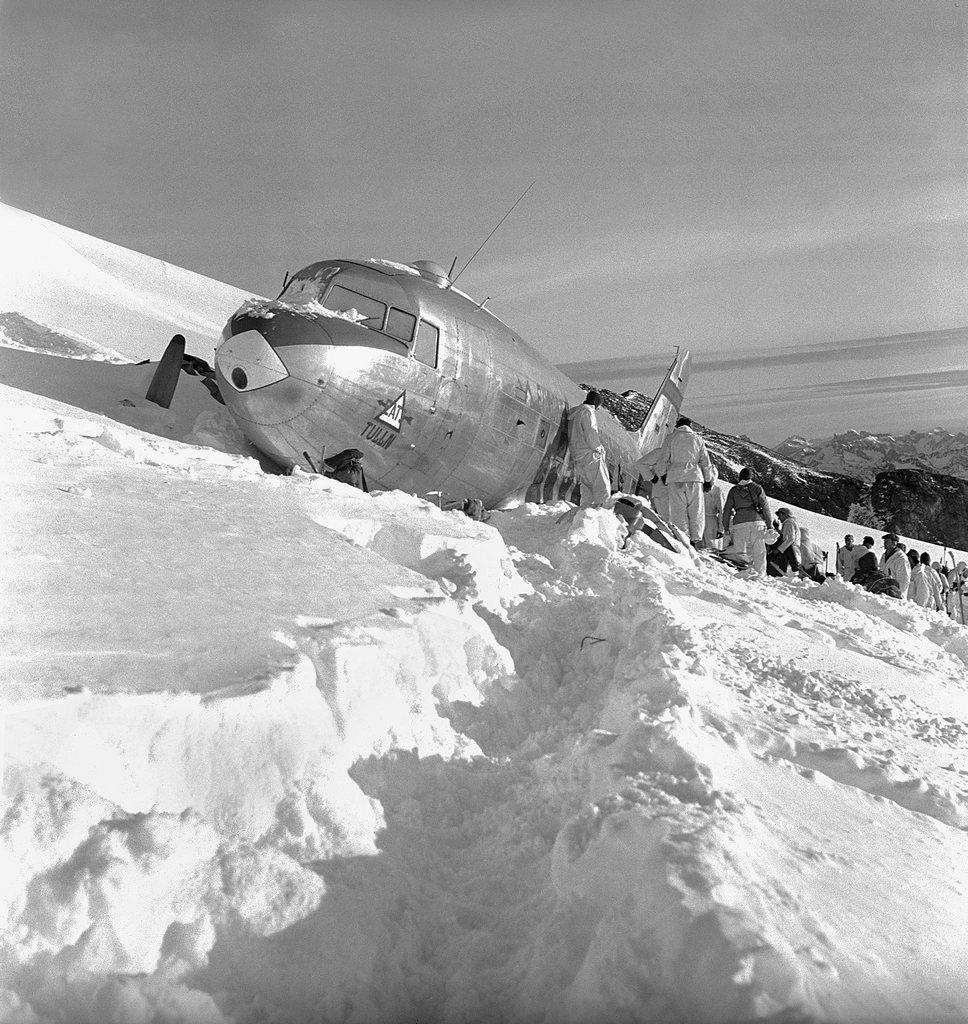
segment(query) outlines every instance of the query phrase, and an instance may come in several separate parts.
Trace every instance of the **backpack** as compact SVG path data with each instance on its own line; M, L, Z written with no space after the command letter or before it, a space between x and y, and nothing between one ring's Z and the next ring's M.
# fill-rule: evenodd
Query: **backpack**
M325 461L323 465L332 467L327 475L333 479L351 485L368 493L368 489L362 467L363 453L356 449L347 449L330 459Z
M879 574L878 576L862 584L869 593L884 595L900 600L900 587L898 581L892 577L885 574Z
M752 482L734 485L731 489L730 494L733 506L733 511L737 512L741 509L747 509L757 512L762 519L764 508L762 493L758 493L752 490L757 485Z
M362 464L360 460L355 459L353 460L348 460L332 473L332 479L345 483L363 490L363 477Z
M490 516L486 516L482 499L472 498L465 498L461 507L464 514L474 521L485 521Z

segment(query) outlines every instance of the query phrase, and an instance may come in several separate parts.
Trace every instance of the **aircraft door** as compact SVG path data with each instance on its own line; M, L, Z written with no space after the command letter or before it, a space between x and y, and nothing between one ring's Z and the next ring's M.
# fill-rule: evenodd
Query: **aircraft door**
M460 364L460 353L456 338L456 327L453 321L446 318L433 319L421 317L414 344L409 375L409 383L421 424L418 435L413 443L416 451L413 463L414 469L429 478L440 478L441 463L455 435L463 406L462 394L458 379Z
M438 353L438 382L436 398L431 410L432 416L429 435L424 446L424 454L436 462L444 458L448 449L454 451L465 406L467 387L465 370L467 366L467 334L459 328L464 326L462 321L447 318L440 333Z

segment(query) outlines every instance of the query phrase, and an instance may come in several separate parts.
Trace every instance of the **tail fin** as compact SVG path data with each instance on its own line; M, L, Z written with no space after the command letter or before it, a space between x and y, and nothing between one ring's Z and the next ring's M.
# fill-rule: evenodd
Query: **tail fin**
M682 404L689 375L690 352L686 350L678 352L676 357L657 391L639 431L639 452L640 456L656 449L661 446L667 434L674 424Z

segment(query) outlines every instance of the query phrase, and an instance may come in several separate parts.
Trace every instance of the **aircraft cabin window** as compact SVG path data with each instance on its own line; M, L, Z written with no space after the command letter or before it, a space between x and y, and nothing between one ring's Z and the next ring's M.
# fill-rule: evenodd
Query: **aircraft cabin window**
M360 325L375 330L382 331L387 309L385 304L335 283L326 295L323 304L329 309L340 312L348 312L355 309L360 318L357 321Z
M394 307L390 307L387 320L385 333L398 340L408 344L413 337L416 321L416 317L411 314Z
M413 354L416 359L431 367L437 367L439 339L439 329L426 321L420 319L413 349Z

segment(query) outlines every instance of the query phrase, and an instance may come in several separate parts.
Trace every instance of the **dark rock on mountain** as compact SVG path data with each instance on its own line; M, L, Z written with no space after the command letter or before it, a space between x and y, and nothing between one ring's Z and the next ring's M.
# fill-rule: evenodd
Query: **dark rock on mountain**
M866 488L862 482L851 477L810 469L744 437L737 438L694 424L706 440L707 448L721 479L731 482L737 481L740 470L745 466L750 467L767 492L791 504L844 520L851 505L863 498Z
M871 503L875 511L884 518L887 528L932 542L964 549L968 546L968 480L917 469L897 469L878 473L871 488Z

